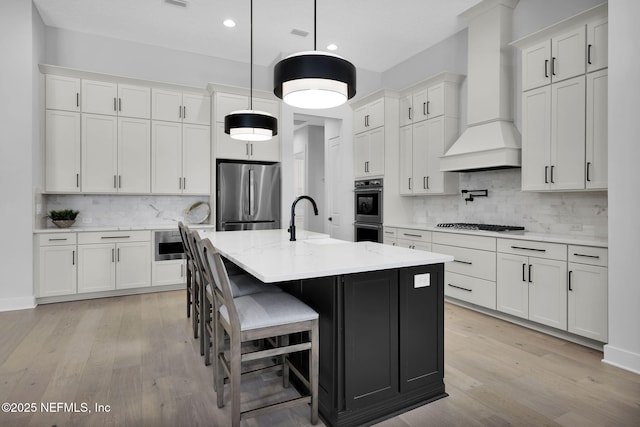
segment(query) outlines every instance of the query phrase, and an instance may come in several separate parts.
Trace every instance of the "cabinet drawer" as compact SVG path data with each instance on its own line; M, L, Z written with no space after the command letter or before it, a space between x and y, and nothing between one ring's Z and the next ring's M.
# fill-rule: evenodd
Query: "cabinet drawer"
M78 237L78 244L116 243L135 241L151 241L151 233L147 230L143 230L141 231L125 231L103 232L93 232L81 233Z
M76 239L76 233L48 233L39 235L39 246L69 245L75 245L77 240Z
M432 236L432 242L435 243L444 245L457 246L465 248L477 249L487 251L496 251L496 238L490 237L451 233L434 232Z
M447 271L492 281L496 281L496 252L491 252L478 250L444 245L432 244L432 252L447 254L454 257L454 261L445 264L445 270Z
M383 239L383 244L391 245L393 246L397 245L397 241L396 239L392 237L388 237L384 236Z
M479 279L450 272L445 272L445 282L444 291L445 295L451 297L494 310L496 309L496 282Z
M383 237L386 238L391 238L395 239L397 236L397 229L394 227L388 227L384 226L383 229Z
M568 245L568 261L577 263L594 265L597 266L608 266L608 249L600 247L581 246L575 245Z
M413 240L397 238L396 241L397 246L411 249L415 249L425 251L431 251L431 243L425 242L421 240Z
M410 229L398 228L396 238L408 239L419 242L419 241L426 242L431 242L431 233L430 231Z
M497 239L497 252L516 254L541 258L561 260L566 261L567 259L567 245L561 244L522 240L510 239Z

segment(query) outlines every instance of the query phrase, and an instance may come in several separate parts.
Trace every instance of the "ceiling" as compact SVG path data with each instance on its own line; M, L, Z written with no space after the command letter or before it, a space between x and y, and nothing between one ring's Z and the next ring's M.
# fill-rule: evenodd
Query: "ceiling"
M249 0L175 0L188 3L184 7L161 0L33 0L47 26L55 27L244 62L249 62ZM317 48L324 51L331 42L338 46L336 53L350 60L356 67L377 72L382 72L463 29L466 25L458 15L481 0L317 0ZM313 0L255 0L254 5L254 64L269 66L282 56L301 51L313 50ZM227 18L233 18L238 24L233 28L227 28L221 24ZM307 38L291 34L292 28L309 32Z

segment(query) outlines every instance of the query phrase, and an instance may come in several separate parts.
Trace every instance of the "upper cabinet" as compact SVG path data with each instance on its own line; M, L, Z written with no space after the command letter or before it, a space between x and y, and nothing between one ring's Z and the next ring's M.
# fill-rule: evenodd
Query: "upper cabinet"
M400 126L402 126L445 115L451 117L459 117L459 92L457 88L457 83L446 81L428 84L409 93L405 93L400 99Z
M79 78L51 75L45 75L45 108L50 109L80 112L80 96L81 84Z
M211 119L211 104L210 96L205 94L186 92L180 92L171 90L152 88L152 116L153 120L158 120L197 124L210 125Z
M522 190L534 191L607 190L607 99L608 95L607 72L607 25L607 4L605 3L517 41L512 44L522 50Z
M139 86L101 81L82 79L82 112L87 113L119 116L146 119L150 119L150 112L151 100L149 87Z
M380 98L370 102L354 110L354 133L356 134L374 129L385 125L385 101L384 97L380 97Z
M280 137L278 134L268 141L243 141L234 139L224 132L224 119L226 115L236 111L249 109L249 97L245 95L220 92L215 92L214 96L215 138L215 157L222 159L249 160L280 162ZM270 99L252 97L253 110L266 112L277 118L280 127L279 116L280 105L278 101Z

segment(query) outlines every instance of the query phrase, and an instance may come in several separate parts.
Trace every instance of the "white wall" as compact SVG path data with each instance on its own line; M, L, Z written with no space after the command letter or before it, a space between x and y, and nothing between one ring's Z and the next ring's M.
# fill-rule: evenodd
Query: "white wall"
M640 373L640 292L638 262L640 258L640 233L636 219L640 210L640 200L636 197L640 174L638 163L640 159L640 145L637 140L640 133L640 79L640 60L637 54L640 50L640 27L637 22L640 15L640 3L636 0L610 0L609 5L609 197L609 343L604 349L604 361Z
M0 16L0 50L3 59L2 74L0 81L0 127L2 131L0 147L0 194L1 198L0 221L4 226L3 234L6 243L0 252L0 311L4 310L30 307L34 306L33 291L32 236L32 147L34 139L33 111L34 91L33 81L34 77L34 40L32 32L32 2L22 0L3 0Z
M308 135L306 152L307 170L307 177L306 182L307 190L306 194L312 197L316 202L318 209L318 216L314 215L312 207L310 203L304 202L305 208L305 228L309 230L322 233L327 232L327 216L325 196L325 147L324 128L319 126L308 126Z

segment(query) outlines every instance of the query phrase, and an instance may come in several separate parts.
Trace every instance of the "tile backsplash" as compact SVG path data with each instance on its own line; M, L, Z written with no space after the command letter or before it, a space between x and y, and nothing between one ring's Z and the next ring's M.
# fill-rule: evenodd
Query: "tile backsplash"
M521 191L521 169L516 169L501 170L467 173L460 173L460 190L481 190L488 189L488 197L479 197L470 202L465 202L462 195L417 197L414 201L413 222L432 224L443 222L457 222L486 223L524 226L526 230L534 232L607 237L608 204L606 191L590 192L555 192L539 193Z
M75 225L88 227L137 225L159 225L176 224L184 219L186 209L196 202L201 201L208 202L209 198L205 196L172 196L150 195L49 195L42 195L42 216L36 219L36 224L42 227L51 227L51 222L46 219L47 213L52 210L73 209L80 211ZM204 222L209 223L209 219Z

